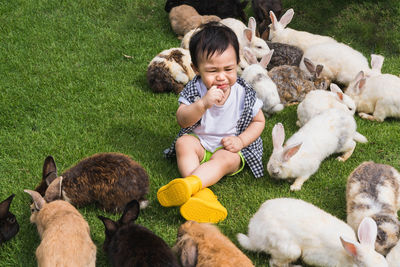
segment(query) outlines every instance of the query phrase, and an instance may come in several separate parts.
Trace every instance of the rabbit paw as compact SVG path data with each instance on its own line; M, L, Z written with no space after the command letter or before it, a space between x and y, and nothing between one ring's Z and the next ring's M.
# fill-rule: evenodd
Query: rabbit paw
M300 185L295 183L291 185L290 188L291 191L297 191L301 190L302 185L300 183Z
M369 114L365 113L358 113L358 114L361 118L373 121L377 119L373 116Z

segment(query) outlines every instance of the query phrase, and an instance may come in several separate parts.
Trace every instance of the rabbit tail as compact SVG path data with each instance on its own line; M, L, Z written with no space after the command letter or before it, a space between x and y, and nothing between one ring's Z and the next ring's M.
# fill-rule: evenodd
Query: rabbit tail
M353 139L358 142L363 143L367 143L368 141L366 137L361 134L357 132L356 132Z
M284 106L283 104L278 104L274 106L271 110L275 113L280 111L283 110Z
M237 233L237 238L241 246L247 250L253 251L257 249L255 248L254 248L250 239L247 235L240 233L238 235Z

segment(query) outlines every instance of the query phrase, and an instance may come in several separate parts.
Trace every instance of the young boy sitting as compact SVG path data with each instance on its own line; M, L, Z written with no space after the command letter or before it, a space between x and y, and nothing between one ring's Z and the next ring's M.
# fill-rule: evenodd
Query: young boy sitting
M263 176L262 154L263 152L262 141L260 137L265 125L265 119L261 109L263 102L256 97L256 93L244 80L237 76L237 69L239 61L239 45L236 35L230 28L214 22L205 24L202 29L192 36L189 46L193 69L197 75L193 80L189 82L181 93L178 101L180 105L176 113L177 121L182 128L171 147L165 151L167 157L176 155L179 172L185 178L176 178L158 190L157 197L161 205L166 207L175 206L180 206L180 213L187 220L216 223L225 219L227 215L227 211L208 187L216 183L226 175L234 175L241 171L246 162L256 177Z

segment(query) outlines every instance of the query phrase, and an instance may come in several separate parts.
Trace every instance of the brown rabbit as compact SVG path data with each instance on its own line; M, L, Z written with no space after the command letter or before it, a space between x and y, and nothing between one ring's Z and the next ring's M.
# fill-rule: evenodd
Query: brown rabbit
M143 167L126 155L119 153L98 153L84 159L77 164L58 176L55 162L52 156L48 156L45 160L43 168L43 175L41 184L35 190L43 196L47 202L50 202L59 199L65 200L78 207L92 203L96 203L108 212L118 212L122 211L127 203L133 199L139 200L142 209L147 206L148 202L145 197L149 189L149 179L147 174Z
M303 100L309 91L319 89L323 90L327 90L328 86L330 85L330 81L320 76L320 75L324 66L320 65L315 66L312 62L305 58L305 62L308 69L310 73L307 73L300 69L299 67L295 66L284 65L272 68L268 74L273 81L277 86L278 91L280 98L282 104L287 105L297 104Z

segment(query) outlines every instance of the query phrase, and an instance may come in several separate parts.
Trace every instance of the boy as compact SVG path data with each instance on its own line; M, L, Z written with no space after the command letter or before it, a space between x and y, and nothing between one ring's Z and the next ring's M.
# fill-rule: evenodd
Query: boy
M261 109L263 102L256 98L256 93L245 81L237 76L237 69L239 61L239 45L235 33L227 27L214 22L204 25L202 29L193 35L190 41L189 48L192 60L192 66L197 76L186 85L179 98L180 105L176 113L177 121L182 128L171 148L165 151L167 156L172 156L176 153L178 168L183 178L176 178L158 190L157 197L161 205L166 207L175 206L180 206L180 213L187 220L216 223L225 219L227 215L227 211L208 187L216 183L226 175L234 175L243 169L245 162L249 165L253 173L257 177L263 176L262 155L262 142L260 137L265 125L265 119Z

